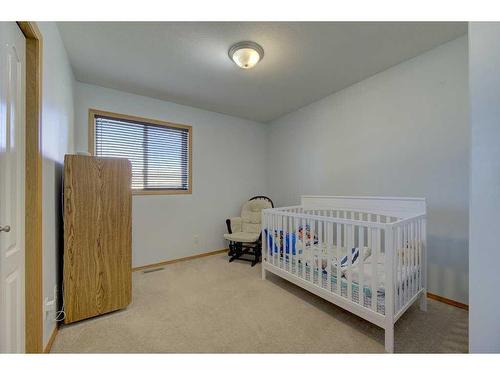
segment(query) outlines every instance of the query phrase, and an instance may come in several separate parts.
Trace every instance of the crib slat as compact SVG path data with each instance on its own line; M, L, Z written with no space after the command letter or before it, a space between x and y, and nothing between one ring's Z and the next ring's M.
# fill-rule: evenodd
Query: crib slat
M319 263L320 253L319 248L320 250L320 242L321 240L319 235L318 233L317 237L318 244L313 247L314 251L313 252L313 260L314 270L319 267ZM317 220L313 219L314 223L315 233L319 232L319 224L320 224ZM316 282L319 287L319 270ZM314 282L314 273L313 275L313 284ZM317 210L316 213L317 215ZM313 242L314 244L314 239Z
M307 221L303 218L301 219L302 231L302 249L301 262L302 268L301 266L302 274L302 278L306 280L306 272L305 268L306 268L305 264L306 260L306 225Z
M418 293L420 289L420 260L419 256L420 238L420 220L415 221L415 233L416 231L415 240L416 241L415 248L415 273L416 293Z
M285 216L280 214L278 217L278 239L279 243L278 250L278 266L279 268L283 268L284 261L283 258L283 230L284 228Z
M292 273L292 253L293 251L292 246L293 228L293 224L294 216L290 216L289 218L288 216L287 236L288 258L288 272Z
M352 294L352 276L353 270L352 261L353 259L352 254L352 250L354 242L354 231L353 226L349 224L350 225L346 225L346 233L347 239L346 243L347 259L347 296L350 301L353 301Z
M414 267L413 271L414 275L414 294L418 293L419 289L419 283L418 279L419 275L418 269L419 270L418 252L419 238L418 221L417 219L414 223Z
M286 256L285 239L288 226L288 216L282 215L282 219L281 236L280 235L281 243L281 248L280 246L281 252L281 268L286 271L286 266L287 268L286 261Z
M422 287L422 228L422 224L421 220L417 220L417 256L418 260L417 261L418 265L417 272L417 287L419 292Z
M306 221L304 218L300 218L299 223L302 229L302 236L300 240L301 246L301 252L299 256L299 259L301 262L300 278L305 278L305 257L306 251L305 253L306 248L306 244L305 239L306 241L305 235Z
M402 290L401 286L400 277L402 270L401 252L402 250L402 235L401 228L402 227L398 226L396 232L396 246L395 246L397 265L396 274L395 278L396 282L397 304L397 312L402 305Z
M397 253L399 244L398 239L398 235L397 228L395 228L389 232L391 232L392 238L390 242L392 246L392 252L393 256L392 261L392 300L393 312L394 314L399 311L398 287L398 257Z
M364 307L364 227L360 225L358 235L358 248L359 253L358 257L359 267L359 275L358 279L359 283L358 290L359 288L359 303Z
M306 250L305 257L306 255L305 264L309 267L310 267L310 263L311 243L311 239L312 238L308 237L307 233L311 233L311 221L310 219L306 219L306 230L305 235L306 233L306 239L305 237L307 252ZM307 272L305 274L306 280L307 278ZM306 271L307 271L307 267L306 266ZM309 232L307 231L308 229L309 231Z
M426 268L428 256L427 239L427 219L425 218L423 219L422 220L422 288L426 290L427 292L427 270Z
M277 266L276 253L278 245L278 239L276 235L277 227L278 214L274 214L273 217L273 229L272 233L273 237L273 263L276 267Z
M400 280L402 298L401 301L401 306L404 306L405 301L406 297L406 289L405 280L406 266L405 261L406 263L406 227L404 223L402 226L402 248L401 252L402 252L401 256L402 258L401 263L402 261L401 274L401 282Z
M323 223L322 221L318 221L317 226L318 224L318 275L318 286L323 287L322 276L322 270L323 246L324 242L323 235ZM320 213L321 215L321 210Z
M328 291L332 291L331 279L332 255L333 232L333 223L328 222L327 225L327 242L326 263L326 274L327 280L326 284Z
M274 259L275 257L275 266L279 267L279 240L280 242L279 235L279 224L278 219L279 221L280 217L277 213L275 216L275 228L274 232L275 238L275 243L276 245L274 249L275 254Z
M281 232L283 225L283 217L280 213L277 216L277 229L276 227L277 233L277 265L280 269L281 267L281 251L282 245Z
M408 302L411 297L411 245L411 225L409 222L407 225L407 237L408 241L407 252L407 271L406 275L407 283L407 298L406 302Z
M284 219L282 237L282 247L283 251L282 255L283 261L283 270L287 271L288 267L286 260L286 248L288 239L286 237L288 234L288 230L290 218L289 216L286 216L282 219Z
M402 307L404 304L404 300L405 298L404 293L405 289L404 284L404 280L403 276L405 271L404 257L405 251L405 237L404 224L399 227L400 233L400 239L399 262L400 266L399 267L399 279L398 283L400 294L400 306Z
M394 263L393 279L394 278L393 282L394 294L394 306L395 312L397 312L399 308L399 304L398 281L398 277L399 259L398 255L399 243L399 238L398 227L395 227L393 232L394 238L393 244L395 260Z
M291 274L292 272L292 251L293 253L292 244L292 237L293 229L292 222L294 218L295 217L289 217L288 220L287 237L288 235L287 243L288 251L288 270Z
M377 290L378 286L377 282L377 275L379 244L379 229L373 227L372 232L371 239L372 245L371 243L372 255L372 280L371 293L372 297L371 301L372 309L373 311L377 311Z
M288 233L288 228L290 216L283 215L283 220L282 233L281 238L282 242L281 246L282 250L282 266L283 270L287 271L286 252L286 243L288 240L286 237Z
M404 267L405 271L404 276L404 298L403 302L404 304L407 302L408 298L408 245L409 241L408 232L408 225L404 223Z
M389 226L384 229L384 240L385 262L384 267L385 271L384 276L385 280L384 284L385 288L385 314L389 320L389 323L392 327L392 331L393 331L394 317L394 308L395 304L394 297L395 293L394 288L394 270L395 266L394 251L394 228ZM386 349L388 345L393 346L393 332L390 334L392 336L389 340L386 334Z
M279 236L277 232L278 232L278 220L279 216L277 214L275 215L274 216L274 222L273 235L274 241L273 253L274 265L279 267Z
M296 256L295 254L296 260L296 275L301 278L301 272L299 267L299 263L301 260L301 251L303 251L303 247L302 240L300 237L300 229L302 225L302 220L300 216L297 218L296 237Z
M307 228L308 230L308 227L310 232L311 225L311 221L310 219L306 219L305 234L305 242L306 246L305 259L305 265L304 263L305 271L305 277L307 281L307 266L311 267L310 266L310 259L311 243L310 239L307 235Z
M293 270L293 266L295 263L295 275L299 275L299 269L298 271L299 265L297 259L298 259L299 251L299 236L298 223L297 223L299 219L295 216L294 216L292 224L293 228L293 233L295 237L295 241L292 241L290 245L291 245L292 251L291 249L292 257L292 274L294 273Z
M280 241L279 254L279 262L280 268L285 269L285 263L284 250L285 252L284 245L284 238L285 234L286 222L287 217L284 215L280 215L280 232L279 237Z
M408 242L407 249L407 271L406 275L407 283L407 302L411 297L412 290L411 289L411 223L407 223L407 233L408 239L407 237Z
M400 256L399 254L400 262L400 266L399 273L400 271L399 279L399 283L398 281L400 292L400 306L402 307L404 304L404 281L403 277L405 264L404 266L405 243L404 226L403 224L400 228L401 241L400 246Z
M413 280L414 294L418 293L417 278L418 273L417 271L418 267L417 260L417 255L418 237L418 233L417 229L418 223L419 222L415 221L413 223L413 270L412 270L414 277L413 275Z
M418 291L416 284L417 270L416 249L417 243L416 239L417 235L416 226L417 225L416 221L413 221L412 224L412 275L412 279L413 291L412 296L415 295Z
M425 219L421 219L420 222L420 277L420 288L422 289L426 288L426 273L425 275L426 268L425 270L426 264L426 258L425 254L426 250L425 245L426 247L426 240L425 227L426 223Z
M405 298L405 304L410 298L410 276L409 278L410 272L410 228L409 224L406 224L405 227L406 236L406 240L405 269L406 269L405 276L405 291L406 289Z
M336 224L336 246L335 250L336 260L336 291L340 296L341 294L341 274L340 270L341 250L341 224L337 223ZM339 214L340 216L340 211Z
M404 276L406 272L405 255L406 257L406 238L405 225L402 225L401 230L402 239L401 248L401 266L400 283L399 281L401 292L401 306L403 306L405 302L406 295L406 291L405 282Z
M410 274L409 281L410 286L409 290L410 298L414 295L414 285L413 278L414 272L413 274L414 268L413 256L414 254L414 236L413 223L412 221L409 225L410 248L409 257L410 257L409 262L409 276Z
M268 262L274 265L273 252L274 241L273 232L273 219L274 215L273 213L269 213L267 217L267 218L268 238L269 236L270 240L268 240L269 247L268 252Z
M317 245L315 244L315 240L313 237L312 242L311 250L312 248L311 255L311 261L312 267L311 280L314 284L314 272L316 268L316 261L317 255L316 257L317 251ZM318 234L317 236L318 230L318 225L317 221L313 219L312 222L312 228L314 228L311 233L315 233L316 235L316 240L318 240Z
M312 219L310 219L309 222L310 233L311 235L309 239L309 243L308 260L307 264L309 265L309 271L310 282L314 283L314 279L313 274L314 268L313 264L314 256L314 223Z
M275 243L274 232L274 213L269 214L269 226L270 243L270 247L269 252L270 250L270 256L269 260L272 265L274 265L274 247Z
M269 258L268 253L268 245L267 247L268 242L268 238L269 230L267 226L267 219L268 215L264 213L262 215L262 229L261 233L262 243L262 253L261 255L262 259L262 263L263 263ZM263 279L264 277L264 268L263 270Z

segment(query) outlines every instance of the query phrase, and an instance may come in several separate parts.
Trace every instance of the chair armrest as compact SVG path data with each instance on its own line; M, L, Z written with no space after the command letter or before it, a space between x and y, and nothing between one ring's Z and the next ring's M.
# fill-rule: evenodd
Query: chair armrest
M242 221L241 217L234 217L226 220L227 230L228 228L228 233L230 234L234 232L241 232L242 228Z

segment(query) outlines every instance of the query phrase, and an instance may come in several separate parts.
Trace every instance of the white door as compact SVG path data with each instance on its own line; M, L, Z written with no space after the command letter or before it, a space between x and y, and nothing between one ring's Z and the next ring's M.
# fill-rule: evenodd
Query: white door
M0 177L0 352L24 352L25 333L24 268L24 238L25 228L24 224L25 162L25 39L15 22L0 22Z

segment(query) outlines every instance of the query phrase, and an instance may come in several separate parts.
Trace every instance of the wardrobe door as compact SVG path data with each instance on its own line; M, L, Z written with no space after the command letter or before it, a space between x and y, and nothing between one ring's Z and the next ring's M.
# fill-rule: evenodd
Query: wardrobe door
M103 158L75 155L67 155L65 159L64 172L64 285L65 323L69 323L126 307L131 301L131 166L127 159Z

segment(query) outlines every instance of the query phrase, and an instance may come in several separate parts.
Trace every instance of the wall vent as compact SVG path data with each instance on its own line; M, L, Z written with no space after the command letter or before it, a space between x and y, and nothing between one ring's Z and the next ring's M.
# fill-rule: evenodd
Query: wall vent
M164 267L159 267L161 268L157 268L145 270L143 272L144 274L149 273L155 272L159 271L164 270Z

